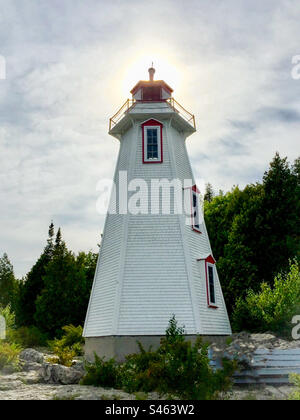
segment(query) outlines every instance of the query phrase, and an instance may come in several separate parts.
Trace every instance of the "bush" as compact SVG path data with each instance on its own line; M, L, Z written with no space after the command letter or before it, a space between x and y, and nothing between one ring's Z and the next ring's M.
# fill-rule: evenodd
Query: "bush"
M300 400L300 375L298 374L290 374L290 382L296 386L297 388L297 390L292 393L289 398L289 399L294 400Z
M12 344L16 344L24 348L42 346L47 346L48 338L47 334L43 333L35 326L25 327L16 328L15 315L10 306L8 305L7 307L3 308L0 307L0 315L4 317L6 322L6 341Z
M19 357L19 353L22 351L21 347L16 344L10 344L6 342L2 341L0 341L0 370L7 367L14 368L12 369L16 370L18 369Z
M64 334L61 339L56 339L49 342L49 346L57 357L60 364L67 366L71 366L73 361L74 357L83 355L83 350L84 338L82 337L83 331L81 326L76 327L72 325L62 327ZM57 361L54 357L51 361Z
M95 364L87 364L86 368L88 373L82 380L81 383L83 385L91 385L100 387L104 387L117 388L119 384L119 371L118 373L119 367L113 358L106 362L105 362L103 358L99 358L95 353Z
M288 274L278 274L274 280L274 287L272 288L264 282L259 293L255 293L251 290L249 290L245 299L238 299L233 315L232 326L235 331L247 330L251 332L262 332L271 331L278 334L287 335L292 317L297 313L297 307L299 307L300 297L300 275L298 261L290 262L290 268Z
M9 330L8 334L8 338L9 342L16 343L25 348L36 347L41 347L46 346L49 338L47 334L43 333L35 326L29 327L21 327L17 329Z
M174 316L173 317L166 332L166 337L162 339L160 347L155 351L146 351L139 343L140 353L128 356L124 364L119 365L112 359L106 362L95 355L95 363L86 365L87 374L81 384L88 385L105 386L121 388L128 392L151 392L156 391L162 394L166 394L185 399L209 400L218 398L221 392L227 391L231 385L231 377L236 367L236 363L224 360L222 369L215 371L210 367L208 353L208 345L202 343L199 338L194 345L184 339L184 329L178 327Z
M56 348L55 344L52 348L52 349L55 355L54 357L48 357L47 360L50 363L57 364L57 363L67 367L71 367L73 364L73 360L76 355L75 351L74 351L68 347L62 348L58 346Z
M0 305L0 315L3 316L6 322L6 326L7 330L15 328L15 315L13 311L11 310L11 306L9 305L5 307L1 307Z

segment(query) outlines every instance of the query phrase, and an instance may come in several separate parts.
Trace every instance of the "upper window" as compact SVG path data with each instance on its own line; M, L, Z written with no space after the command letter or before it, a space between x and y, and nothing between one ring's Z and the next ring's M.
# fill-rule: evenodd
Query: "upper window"
M162 124L154 120L150 120L142 125L143 133L143 163L162 163Z
M200 200L199 193L195 185L191 190L192 198L192 224L193 230L197 231L197 232L201 233L200 227L201 225L201 221L200 204Z
M147 136L147 160L156 159L157 161L158 157L158 128L146 128Z

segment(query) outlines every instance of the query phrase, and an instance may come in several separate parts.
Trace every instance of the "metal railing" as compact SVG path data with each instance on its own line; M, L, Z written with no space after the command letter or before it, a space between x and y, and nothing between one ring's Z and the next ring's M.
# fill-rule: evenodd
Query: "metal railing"
M195 116L188 111L178 103L175 99L171 97L172 98L167 99L167 101L174 111L178 113L188 122L196 129L196 127Z
M109 131L123 118L128 111L134 104L136 102L135 99L127 99L127 100L112 118L110 118L109 129Z
M166 101L174 111L178 113L181 116L196 129L195 116L188 111L183 107L173 98L170 98L166 100ZM127 100L112 118L110 118L109 127L109 131L121 120L137 101L134 99L127 99Z

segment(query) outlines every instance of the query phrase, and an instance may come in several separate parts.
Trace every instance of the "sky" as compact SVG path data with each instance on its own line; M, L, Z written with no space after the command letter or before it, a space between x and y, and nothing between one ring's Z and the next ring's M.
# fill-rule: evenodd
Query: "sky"
M119 149L118 141L108 135L108 120L130 95L130 91L139 79L148 79L147 69L153 61L156 68L156 78L165 80L174 90L174 98L195 115L198 131L186 140L195 176L203 183L210 182L216 191L228 191L235 185L244 186L261 180L276 151L292 161L299 156L300 110L300 70L295 65L300 60L300 9L299 0L161 0L0 0L0 254L7 253L19 278L26 274L43 250L50 221L61 228L68 247L75 252L96 250L104 223L104 216L96 213L97 194L96 187L99 179L112 178Z

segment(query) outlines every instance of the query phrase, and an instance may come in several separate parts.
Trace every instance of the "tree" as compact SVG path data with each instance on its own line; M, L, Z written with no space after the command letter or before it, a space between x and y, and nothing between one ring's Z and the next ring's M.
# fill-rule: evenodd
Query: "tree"
M20 286L19 296L16 311L17 324L21 326L30 326L35 324L34 316L36 311L36 299L41 292L44 286L43 281L43 277L45 274L47 265L51 260L53 256L54 248L53 240L54 236L54 226L52 222L50 223L48 235L47 244L42 254L32 268L25 278L25 281Z
M280 271L288 269L288 264L289 258L294 258L299 252L299 239L300 235L299 214L299 206L300 200L297 174L291 169L286 157L281 159L277 152L268 170L264 175L263 180L264 194L262 202L264 234L260 239L260 248L263 254L263 260L260 265L260 270L263 280L272 285L274 276Z
M300 275L298 262L296 261L290 263L289 271L286 273L279 273L274 280L274 286L272 287L265 283L261 284L259 292L255 294L251 289L247 291L246 299L238 298L233 315L233 329L238 332L242 329L246 329L251 332L261 332L270 331L290 337L292 326L291 321L294 315L299 314L300 296Z
M43 289L36 301L36 312L34 317L37 325L40 329L50 334L52 337L60 335L62 327L66 325L82 325L85 318L91 288L94 275L97 257L96 254L90 253L86 254L82 252L76 257L72 252L68 250L65 243L62 239L60 228L57 234L52 260L47 265L45 274L43 278Z
M13 306L16 286L16 281L14 276L13 267L5 252L3 256L0 260L0 306L5 307L9 305Z
M214 195L214 193L212 185L209 183L207 183L206 186L206 188L204 196L204 201L211 202L212 202Z
M222 284L225 298L230 313L232 312L235 302L239 298L243 299L250 287L255 293L260 289L260 283L264 282L272 286L276 273L287 268L289 259L300 256L299 209L300 204L299 169L299 159L295 161L294 167L290 167L286 158L281 159L277 152L271 163L269 170L265 172L262 183L246 186L243 191L236 187L229 193L215 197L212 201L205 203L205 219Z

